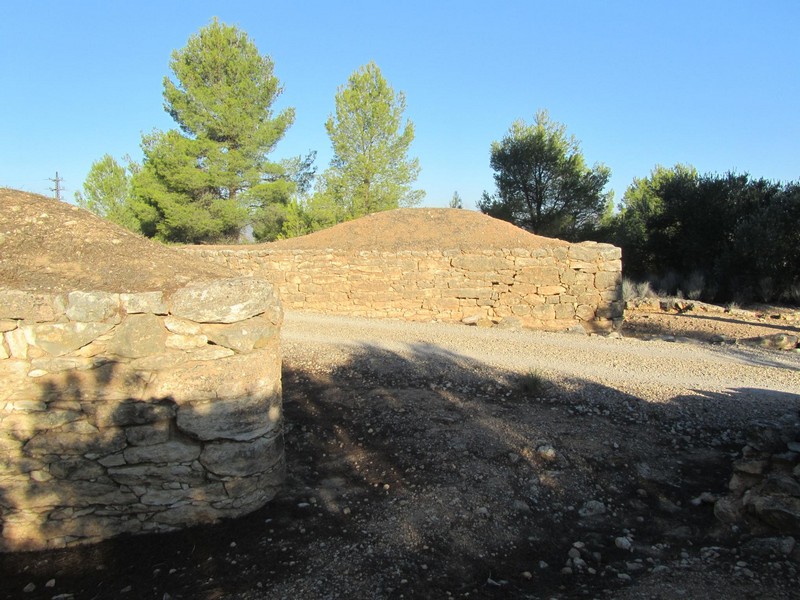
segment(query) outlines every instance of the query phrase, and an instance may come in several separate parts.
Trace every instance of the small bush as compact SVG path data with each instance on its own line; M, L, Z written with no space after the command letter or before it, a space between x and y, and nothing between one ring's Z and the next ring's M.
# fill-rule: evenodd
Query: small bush
M631 280L623 277L622 284L622 299L627 302L635 299L639 297L637 294L637 284Z
M684 287L687 297L691 300L698 300L704 296L705 286L705 277L703 273L699 271L694 271L685 282Z
M773 279L770 277L764 277L758 280L758 294L762 302L767 303L771 302L776 296L776 291Z
M537 397L544 395L548 387L547 379L537 370L531 370L526 374L521 376L518 382L519 390L528 396Z
M642 298L653 298L657 297L657 295L652 288L649 281L644 281L636 284L636 291L637 297Z
M679 283L679 276L673 271L669 271L664 276L659 279L658 285L659 295L664 296L673 296L677 292Z

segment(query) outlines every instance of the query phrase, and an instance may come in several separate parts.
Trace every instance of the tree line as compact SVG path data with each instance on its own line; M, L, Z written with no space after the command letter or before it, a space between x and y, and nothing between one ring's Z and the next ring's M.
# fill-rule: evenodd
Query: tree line
M314 152L276 162L269 158L296 117L292 107L275 114L273 105L283 91L270 58L261 54L245 32L215 20L191 37L185 47L173 52L169 66L174 78L164 77L164 106L178 127L167 131L154 130L142 137L143 162L139 164L126 157L123 165L107 154L92 165L81 192L75 195L78 204L129 229L166 242L201 243L237 242L248 229L255 240L266 241L300 235L376 211L418 204L425 193L412 187L419 172L418 160L407 156L414 134L413 122L403 119L406 98L392 89L373 62L360 67L335 94L335 113L324 123L334 149L330 166L317 178Z
M419 204L425 193L412 187L420 171L419 160L407 156L415 134L412 121L403 119L405 95L391 88L374 62L361 66L335 94L335 108L325 124L334 154L326 171L317 176L314 152L278 161L269 158L296 117L291 107L275 114L272 106L283 91L270 58L260 54L245 32L214 20L171 56L170 69L175 79L164 77L164 106L178 127L165 132L156 130L142 137L143 162L139 164L126 157L124 165L107 155L93 164L77 201L82 206L132 230L166 242L203 243L239 242L246 231L258 242L299 236L374 212ZM612 172L604 164L587 165L577 139L541 109L532 123L516 120L502 139L491 144L490 159L496 190L482 195L477 209L537 234L574 241L595 240L622 246L625 276L650 283L660 291L709 301L800 300L800 183L783 184L736 173L699 175L691 165L656 166L647 177L633 180L616 211L612 192L605 190ZM463 207L457 191L448 205L453 208Z

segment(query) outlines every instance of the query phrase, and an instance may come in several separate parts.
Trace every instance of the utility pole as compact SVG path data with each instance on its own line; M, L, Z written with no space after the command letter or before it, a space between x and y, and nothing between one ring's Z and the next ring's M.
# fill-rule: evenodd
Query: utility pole
M54 188L50 188L51 191L55 193L55 199L61 202L61 193L63 189L60 184L63 182L63 178L60 178L58 173L56 170L55 178L49 178L49 181L53 182L55 186Z

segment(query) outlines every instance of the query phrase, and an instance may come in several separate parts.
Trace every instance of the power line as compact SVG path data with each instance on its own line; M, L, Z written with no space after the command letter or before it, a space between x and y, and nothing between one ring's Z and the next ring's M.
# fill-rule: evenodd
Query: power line
M61 185L62 181L63 183L63 178L59 177L57 170L54 178L49 178L48 180L55 183L55 187L49 189L55 193L55 199L61 202L61 193L65 190Z

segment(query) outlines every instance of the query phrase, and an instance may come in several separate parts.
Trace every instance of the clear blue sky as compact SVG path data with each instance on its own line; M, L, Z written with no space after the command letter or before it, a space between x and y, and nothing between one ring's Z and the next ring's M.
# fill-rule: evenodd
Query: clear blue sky
M323 123L333 110L335 92L358 67L373 59L396 91L407 94L406 116L414 122L417 134L410 154L419 158L422 170L417 186L427 192L425 206L446 206L455 190L472 209L484 190L494 190L489 154L490 143L501 138L516 118L532 121L537 108L545 108L579 140L587 163L601 162L610 167L617 202L634 177L645 177L656 164L690 163L702 173L736 171L780 181L800 180L800 4L797 0L766 1L542 1L308 2L48 1L14 2L1 0L0 51L0 185L48 194L56 171L63 177L69 200L81 186L93 161L108 153L118 159L127 153L140 160L140 133L175 126L163 109L162 84L171 54L215 16L246 31L262 53L270 55L285 90L274 108L296 107L296 121L272 157L277 160L317 149L320 173L332 156Z

